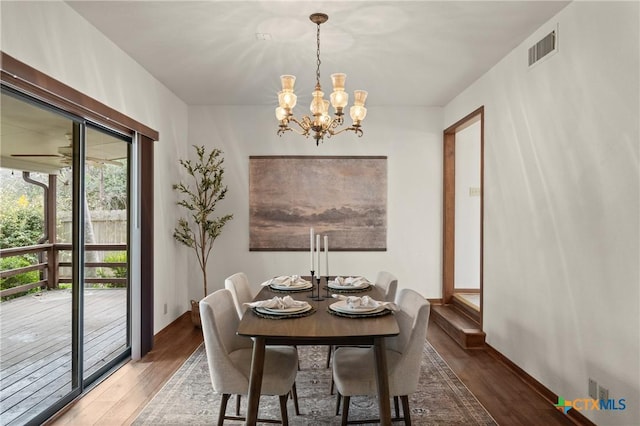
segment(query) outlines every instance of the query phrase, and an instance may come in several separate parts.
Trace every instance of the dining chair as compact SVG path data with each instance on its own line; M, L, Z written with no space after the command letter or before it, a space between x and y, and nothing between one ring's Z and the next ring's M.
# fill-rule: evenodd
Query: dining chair
M231 292L227 289L221 289L202 299L199 303L205 347L212 385L216 392L222 394L218 421L218 425L223 425L225 419L234 420L246 420L236 412L236 416L226 416L227 402L232 394L241 395L248 395L253 343L249 338L238 336L236 332L239 324L239 317L236 311ZM292 346L267 346L265 355L261 395L279 395L281 418L282 425L288 425L287 402L290 391L293 396L296 414L299 414L295 383L298 360L297 351Z
M245 273L239 272L230 276L225 279L225 288L231 291L233 302L240 318L242 317L247 308L243 304L252 301L254 296L247 277Z
M399 310L394 313L398 322L400 333L396 336L386 339L386 354L389 377L389 387L390 395L394 397L396 421L404 419L405 425L411 424L408 396L416 391L420 375L420 366L424 344L426 339L427 329L430 311L430 304L423 296L411 289L402 289L396 300ZM340 347L335 350L333 361L333 378L337 391L337 400L336 415L339 414L341 398L344 400L342 414L342 425L357 423L348 421L350 397L356 395L377 395L374 351L372 347ZM402 402L403 417L399 417L398 396Z
M385 300L390 302L394 302L395 300L398 283L397 278L392 274L386 271L380 271L377 276L375 281L375 285L381 289L382 289L385 295Z
M395 301L397 286L397 278L392 274L386 271L380 271L377 276L374 285L382 290L384 294L384 300L389 302L393 302ZM329 346L327 356L326 364L326 368L330 368L332 354L335 349L333 346ZM332 382L330 391L332 395L334 387Z

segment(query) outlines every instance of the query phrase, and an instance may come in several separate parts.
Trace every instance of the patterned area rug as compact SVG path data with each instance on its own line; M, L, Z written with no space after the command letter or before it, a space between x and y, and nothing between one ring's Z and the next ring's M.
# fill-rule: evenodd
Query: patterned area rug
M427 341L424 346L419 390L409 397L413 425L497 425L494 420ZM210 381L204 346L202 344L180 368L143 410L133 424L138 425L210 425L216 423L220 396L213 391ZM330 394L330 370L325 368L327 346L299 346L300 368L296 380L301 416L294 416L293 402L289 401L289 419L291 425L340 425L340 417L335 415L336 396ZM351 397L350 419L365 419L377 417L377 401L370 397ZM259 417L279 419L278 397L261 396ZM231 397L227 409L228 414L235 413L235 397ZM246 397L242 397L241 414L245 412ZM241 425L243 422L225 421L225 425Z

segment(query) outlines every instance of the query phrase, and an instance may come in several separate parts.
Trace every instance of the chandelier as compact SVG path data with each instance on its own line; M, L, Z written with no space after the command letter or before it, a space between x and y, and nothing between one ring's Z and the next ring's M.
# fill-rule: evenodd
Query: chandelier
M346 74L336 73L331 75L333 90L330 96L330 101L324 99L320 81L320 25L328 20L328 15L321 13L314 13L308 18L317 25L316 84L310 106L311 116L304 115L300 120L293 116L293 109L296 105L297 97L294 92L295 76L291 75L281 75L282 90L278 94L279 106L274 110L279 123L278 135L282 136L285 132L292 130L301 135L307 137L311 134L316 141L316 145L326 137L330 137L346 131L354 131L360 138L363 133L360 123L364 120L367 111L364 105L368 93L363 90L354 90L354 104L349 110L353 123L351 127L342 127L344 123L344 110L348 102L348 94L345 90ZM333 106L335 113L334 117L329 116L329 103ZM298 128L291 128L289 123L295 123Z

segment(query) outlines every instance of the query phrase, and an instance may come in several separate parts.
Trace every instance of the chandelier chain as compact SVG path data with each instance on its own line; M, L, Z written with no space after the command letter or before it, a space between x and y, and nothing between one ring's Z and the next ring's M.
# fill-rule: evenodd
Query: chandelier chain
M316 74L317 86L319 89L320 85L320 67L321 63L320 56L320 23L317 23L317 67Z

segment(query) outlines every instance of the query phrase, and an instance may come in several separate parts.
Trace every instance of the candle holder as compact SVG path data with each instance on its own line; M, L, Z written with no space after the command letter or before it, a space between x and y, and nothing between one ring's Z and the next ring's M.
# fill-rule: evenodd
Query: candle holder
M331 297L329 293L329 282L330 278L329 276L325 276L326 284L326 298L329 299Z
M312 286L311 289L311 295L308 296L309 298L314 299L314 297L317 297L314 294L314 277L315 271L313 270L311 270L311 275L310 277Z
M321 279L318 275L318 277L315 277L316 281L317 281L317 296L313 296L313 291L312 289L312 294L310 297L312 300L317 301L321 301L325 299L325 298L320 295L320 283ZM315 278L312 276L312 280ZM312 285L313 285L313 281L312 281Z

